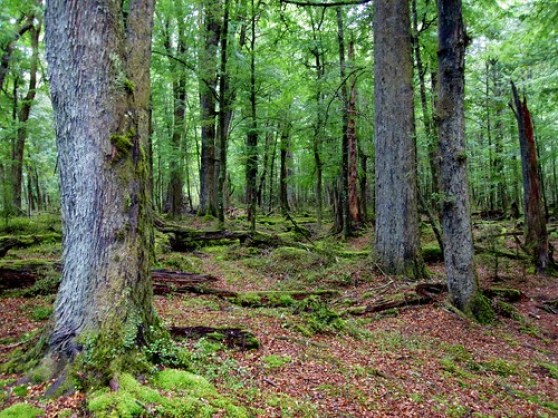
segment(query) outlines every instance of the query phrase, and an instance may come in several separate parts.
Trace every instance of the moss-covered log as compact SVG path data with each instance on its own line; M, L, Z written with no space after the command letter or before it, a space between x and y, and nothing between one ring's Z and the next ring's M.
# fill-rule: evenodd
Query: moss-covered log
M61 235L56 233L50 233L48 234L36 235L32 235L12 236L14 235L4 236L0 237L0 258L4 257L10 249L17 248L26 248L45 242L61 242Z
M258 349L260 344L256 336L251 332L247 330L239 328L217 328L202 326L196 326L194 327L172 327L170 330L171 335L176 338L179 337L183 338L196 339L206 338L216 341L221 342L229 347L244 350Z

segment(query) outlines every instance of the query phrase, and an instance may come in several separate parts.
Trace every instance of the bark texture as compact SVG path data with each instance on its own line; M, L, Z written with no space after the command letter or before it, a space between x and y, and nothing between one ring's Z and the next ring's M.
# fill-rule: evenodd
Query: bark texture
M473 255L473 246L467 176L464 123L464 61L466 45L468 41L463 23L461 9L461 0L438 0L439 47L438 51L439 67L439 85L437 107L437 117L441 158L441 189L443 196L442 218L444 257L449 292L453 305L462 310L466 310L476 295L477 285Z
M380 261L390 273L404 274L418 278L424 274L423 262L420 252L417 205L416 174L416 164L414 140L413 68L408 0L379 0L375 2L374 24L375 54L375 131L376 217L375 251Z
M139 345L144 343L154 319L150 274L152 230L151 204L146 183L148 176L147 150L150 86L149 75L154 0L132 0L127 4L109 0L49 0L46 9L46 45L51 84L51 92L55 115L61 188L61 204L64 228L63 276L55 307L55 324L50 339L50 351L72 360L80 348L77 339L85 333L113 335L115 344L123 344L124 335Z

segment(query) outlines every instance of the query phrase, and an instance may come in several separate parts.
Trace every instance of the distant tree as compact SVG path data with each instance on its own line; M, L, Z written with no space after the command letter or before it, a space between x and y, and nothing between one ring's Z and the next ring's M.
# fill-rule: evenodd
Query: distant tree
M106 370L111 371L113 354L134 349L148 342L155 315L152 305L152 285L150 280L152 228L151 202L146 183L149 169L147 159L150 82L150 70L153 0L132 0L128 2L105 0L70 2L63 0L48 0L46 10L46 45L50 76L52 100L56 119L62 213L64 224L63 276L55 306L54 325L50 338L50 351L62 361L72 361L82 348L84 335L102 345L113 345L114 351L106 347Z

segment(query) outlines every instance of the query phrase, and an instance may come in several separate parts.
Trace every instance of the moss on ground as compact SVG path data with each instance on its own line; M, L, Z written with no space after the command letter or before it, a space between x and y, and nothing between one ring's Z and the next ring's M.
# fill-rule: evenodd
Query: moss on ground
M17 403L0 412L0 418L33 418L41 416L45 413L43 410L26 403Z
M186 417L207 417L220 416L234 418L249 417L245 408L235 405L230 399L220 395L213 386L203 377L184 371L172 369L166 369L156 374L149 385L140 383L131 374L123 374L117 377L118 390L112 391L107 388L91 393L87 404L88 411L94 416L100 418L109 418L113 417L130 418L148 415L173 418Z

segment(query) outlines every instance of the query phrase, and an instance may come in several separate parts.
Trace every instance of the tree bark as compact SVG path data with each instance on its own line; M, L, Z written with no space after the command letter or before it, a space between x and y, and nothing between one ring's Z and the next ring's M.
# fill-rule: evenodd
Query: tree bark
M389 273L402 274L417 278L424 275L424 267L420 251L418 221L416 179L416 163L413 131L414 126L413 77L409 8L408 0L378 0L375 4L374 27L375 51L375 162L376 184L376 222L375 251L380 261Z
M64 360L72 360L82 347L77 340L82 334L103 335L116 346L130 348L125 341L133 340L136 347L149 340L150 328L155 322L150 275L152 232L152 209L146 184L149 170L147 160L150 83L151 34L154 0L131 0L124 11L123 3L106 0L89 0L81 1L49 0L46 10L46 47L50 73L52 102L56 119L62 214L64 225L63 277L55 306L54 327L50 337L50 351Z
M525 220L526 229L525 236L525 245L531 255L531 260L540 273L544 272L550 261L548 237L545 215L542 203L542 196L537 153L532 121L525 96L521 102L515 83L511 82L513 101L510 105L516 118L518 126L523 180Z
M201 215L208 215L217 216L217 206L215 200L216 195L215 191L216 179L215 167L216 159L216 120L217 116L216 105L217 65L217 51L219 44L221 29L219 19L221 7L220 0L204 0L203 11L203 48L200 54L200 97L201 119L201 157L200 180L200 204L198 212Z
M478 290L473 255L473 245L467 175L464 124L464 62L466 46L468 42L462 18L461 0L437 0L439 32L438 33L439 85L437 107L437 118L441 158L441 189L443 196L442 227L443 225L444 259L450 296L454 305L464 311L469 308Z

